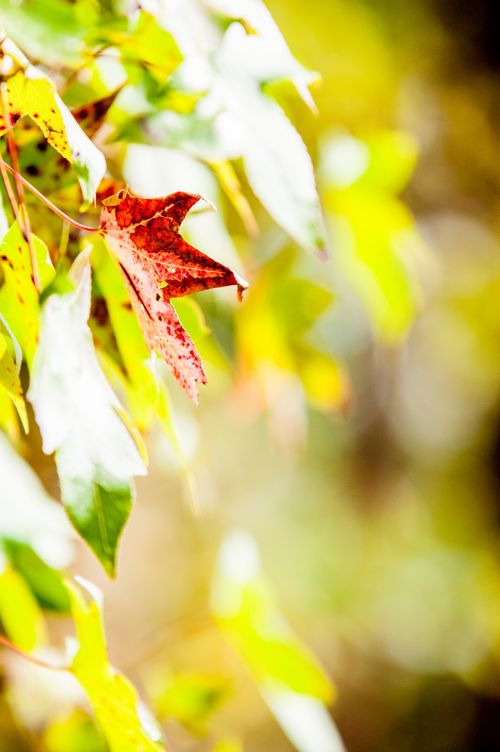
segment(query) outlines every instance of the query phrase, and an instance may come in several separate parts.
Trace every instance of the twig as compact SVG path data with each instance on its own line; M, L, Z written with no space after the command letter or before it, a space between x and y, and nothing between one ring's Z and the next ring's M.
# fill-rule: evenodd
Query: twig
M53 212L64 221L67 222L76 228L86 232L99 232L99 227L94 227L82 224L67 215L30 183L12 167L10 165L0 158L0 170L2 166L21 181L24 186L29 190Z
M5 188L15 219L19 221L19 211L16 200L8 174L6 168L6 164L0 157L0 171L1 175Z
M13 652L28 660L32 663L40 667L57 671L67 671L70 667L66 665L58 666L42 660L24 651L12 643L9 639L2 635L0 635L0 644L2 644Z

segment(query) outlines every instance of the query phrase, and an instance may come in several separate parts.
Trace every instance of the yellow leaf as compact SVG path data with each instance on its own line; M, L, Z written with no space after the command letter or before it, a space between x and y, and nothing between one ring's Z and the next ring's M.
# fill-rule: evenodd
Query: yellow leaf
M38 340L39 328L39 297L32 278L29 247L16 221L10 228L0 244L0 264L4 277L4 283L0 288L0 310L19 344L30 368ZM55 274L46 245L41 239L32 235L42 287L46 287Z
M18 366L12 354L9 349L7 337L2 332L2 325L0 319L0 388L6 391L17 411L23 427L26 432L29 430L28 419L25 402L19 377Z
M25 652L29 652L44 642L46 636L45 625L41 611L34 596L23 578L11 567L6 567L0 574L0 619L8 636L19 649Z
M79 176L84 198L88 201L93 200L96 189L105 171L105 160L103 155L86 135L59 96L52 81L31 64L9 38L0 43L0 56L9 76L6 87L8 113L0 110L0 136L15 126L22 117L28 116L37 124L47 141L66 159L73 164Z
M106 737L112 752L159 752L165 748L148 733L139 715L139 701L135 690L128 680L111 666L108 656L101 611L94 597L84 597L80 590L68 583L79 648L73 660L72 671L86 692L98 721Z

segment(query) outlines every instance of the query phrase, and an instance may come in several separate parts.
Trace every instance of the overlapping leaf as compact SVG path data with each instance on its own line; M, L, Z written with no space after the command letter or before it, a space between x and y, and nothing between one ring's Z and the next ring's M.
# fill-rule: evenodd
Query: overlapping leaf
M326 247L326 238L311 159L299 134L278 104L265 91L266 84L284 80L299 81L303 97L308 91L301 66L292 58L284 42L276 47L274 34L248 34L240 23L233 23L214 47L210 58L191 57L186 60L175 73L176 84L185 91L203 91L203 96L192 113L165 112L149 119L146 136L173 148L179 148L206 162L215 163L242 158L249 183L254 192L276 222L284 228L297 243L308 251L324 255ZM235 7L230 15L238 18L244 11ZM226 14L228 4L222 3Z
M43 310L40 342L35 359L29 394L42 435L44 452L55 452L63 499L72 522L110 574L114 573L118 540L130 512L133 493L132 476L146 473L144 464L137 447L122 420L123 410L100 369L87 323L90 301L90 270L87 253L74 262L73 277L77 285L74 291L61 295L50 295Z
M4 39L0 46L0 57L4 74L8 74L7 87L7 112L0 113L0 135L13 128L22 117L28 116L38 125L47 141L66 159L73 164L79 178L85 200L90 201L94 199L96 189L105 172L105 158L80 127L71 113L60 98L53 83L30 63L10 39Z
M129 29L111 30L107 33L104 28L104 36L109 44L116 46L120 50L123 63L129 69L131 74L134 78L140 70L146 68L158 81L163 82L183 59L174 38L166 29L161 27L154 15L142 10L136 17L132 16L132 20Z
M312 73L302 66L293 56L280 30L267 7L262 0L201 0L209 9L228 18L241 21L249 32L257 35L266 41L266 55L252 60L254 66L264 66L264 80L272 78L274 80L282 79L292 81L301 97L311 109L316 110L308 86L318 78L317 74ZM270 49L272 49L272 56L273 70L269 70L270 58Z
M207 383L201 361L192 341L180 322L170 301L174 298L212 288L237 285L239 293L248 285L227 267L202 253L188 244L179 233L179 227L189 210L200 200L200 196L179 192L162 198L150 199L133 196L125 190L105 202L101 215L101 228L112 251L118 260L145 337L150 349L160 353L176 378L193 400L197 401L197 383Z

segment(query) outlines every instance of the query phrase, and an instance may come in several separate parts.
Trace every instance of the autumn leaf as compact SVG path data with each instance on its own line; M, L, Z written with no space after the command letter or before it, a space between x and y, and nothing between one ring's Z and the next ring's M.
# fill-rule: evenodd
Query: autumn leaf
M239 297L248 284L226 266L212 259L187 243L179 233L179 227L190 209L202 199L199 195L180 192L159 198L144 198L132 195L124 190L104 202L101 214L101 228L113 253L119 262L123 277L129 289L132 304L137 315L149 349L160 353L178 381L194 401L198 400L197 383L207 383L201 360L191 339L181 324L170 299L213 288L236 285Z
M123 89L123 84L108 94L92 101L82 104L77 107L72 108L71 113L80 126L89 137L93 137L103 125L107 115L114 103L117 97Z
M104 174L106 166L104 156L87 136L57 93L54 83L30 63L23 54L10 39L4 39L0 45L0 59L4 70L9 76L6 86L8 113L0 111L0 136L15 126L19 120L28 115L40 129L48 143L73 165L78 175L85 201L92 201L99 183Z

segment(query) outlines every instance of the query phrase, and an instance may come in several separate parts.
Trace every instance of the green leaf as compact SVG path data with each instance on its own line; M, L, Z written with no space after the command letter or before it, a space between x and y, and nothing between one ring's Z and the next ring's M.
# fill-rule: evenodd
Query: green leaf
M258 682L268 686L281 685L294 691L315 697L329 703L333 696L332 684L311 653L295 636L278 609L270 589L261 571L258 551L255 542L248 534L236 533L226 539L222 547L214 583L212 603L218 622L238 648Z
M0 309L13 335L19 344L30 368L38 340L39 326L39 297L32 278L29 247L16 221L4 237L0 245L0 263L3 274L3 283L0 289ZM32 236L38 264L38 268L42 287L45 288L55 274L46 245L37 236Z
M43 735L44 749L48 752L109 752L109 747L88 715L79 709L74 709L68 714L51 721Z
M0 618L6 633L12 642L23 651L30 652L45 641L46 635L44 619L36 600L23 578L12 568L8 566L0 572Z
M42 59L46 64L61 65L77 65L84 48L83 37L96 19L92 0L78 0L73 3L68 3L63 0L30 0L26 2L16 3L11 0L0 0L0 15L7 32L12 39L36 59Z
M213 60L213 67L205 70L207 94L198 104L195 113L185 116L170 112L164 113L152 119L151 133L166 145L175 148L182 148L194 156L211 163L242 157L249 185L275 221L284 228L297 243L308 251L324 254L326 246L325 230L311 160L300 135L279 106L263 90L263 82L279 76L280 67L274 65L272 44L264 38L246 33L240 24L234 23L229 27ZM192 75L190 61L179 68L178 78L187 89Z
M66 566L73 555L72 532L62 508L49 497L38 478L30 467L15 451L4 435L0 431L0 465L1 469L0 524L0 548L5 547L8 556L9 541L17 541L30 546L43 561L54 567Z
M63 717L58 717L49 724L43 736L44 748L49 752L109 752L108 746L87 714L78 709L74 709L70 714Z
M146 728L140 716L140 705L135 690L125 677L115 671L109 662L101 612L97 601L90 595L85 596L75 587L68 584L79 647L72 664L72 671L86 692L98 721L109 743L111 752L159 752L165 748L159 743L159 733L152 734Z
M197 733L203 733L207 721L219 707L228 694L228 683L220 677L194 673L187 673L169 677L155 704L159 716L168 719L175 719Z
M61 574L42 559L30 545L21 541L10 539L4 539L1 543L4 552L13 567L23 578L30 588L42 608L66 614L69 610L69 600L68 593Z
M272 413L272 395L275 390L270 386L277 378L286 379L298 389L301 403L305 394L309 403L322 410L338 410L347 406L350 398L349 383L334 353L324 351L314 343L314 325L321 326L321 318L331 306L333 298L326 279L320 284L302 275L298 276L293 264L297 253L288 249L276 255L261 268L246 296L245 304L237 320L237 335L240 360L240 378L253 381L261 394L262 403Z
M162 84L182 60L182 56L172 35L165 29L160 26L154 15L142 10L134 24L130 33L122 32L116 32L109 34L109 41L119 49L124 63L135 61L140 62L142 66L147 65L149 69Z
M254 192L275 220L306 250L321 253L326 249L326 238L313 171L312 163L301 137L277 104L263 94L259 81L253 74L251 62L266 56L272 46L252 35L247 35L239 24L233 24L226 33L216 64L223 84L219 89L222 93L221 97L234 123L233 127L239 134L242 155L248 180Z
M2 42L1 47L4 63L8 62L14 72L7 82L7 94L9 111L7 123L5 116L0 116L0 135L11 129L23 116L29 116L40 129L48 142L66 159L73 165L78 175L85 201L90 201L94 199L97 187L104 174L106 166L104 156L87 136L57 93L55 86L48 78L32 65L10 40L6 39Z
M106 380L98 363L87 321L90 302L90 269L87 253L83 252L73 266L72 276L77 286L73 292L48 297L43 310L40 343L35 358L29 394L42 435L44 451L49 454L55 451L63 501L73 524L97 556L109 574L114 575L118 541L131 509L133 492L132 476L145 474L145 467L141 455L122 419L126 417L120 404Z
M273 594L262 572L258 549L253 539L247 533L233 533L223 542L213 585L212 606L219 625L246 663L267 703L285 732L300 752L316 752L320 749L326 752L342 752L343 745L324 705L333 699L333 688L328 678L314 657L295 635L277 607Z
M343 134L332 138L324 146L321 168L327 188L327 201L331 214L331 225L337 251L336 258L341 269L360 297L369 315L375 331L381 339L390 342L398 342L405 336L414 319L419 307L419 291L415 271L419 260L426 252L425 245L419 235L412 214L396 194L407 184L415 165L417 151L415 143L406 133L384 131L374 134L365 142Z

